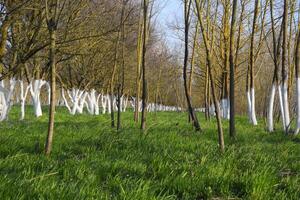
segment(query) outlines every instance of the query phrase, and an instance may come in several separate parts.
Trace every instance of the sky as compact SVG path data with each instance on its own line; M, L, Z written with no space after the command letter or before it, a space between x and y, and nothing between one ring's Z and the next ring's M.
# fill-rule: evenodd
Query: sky
M158 5L160 11L157 18L157 22L159 23L159 27L164 33L170 47L174 47L176 43L179 43L178 36L176 35L176 31L172 30L171 26L175 24L176 24L177 21L181 21L183 17L183 9L182 4L180 0L157 0L157 7Z

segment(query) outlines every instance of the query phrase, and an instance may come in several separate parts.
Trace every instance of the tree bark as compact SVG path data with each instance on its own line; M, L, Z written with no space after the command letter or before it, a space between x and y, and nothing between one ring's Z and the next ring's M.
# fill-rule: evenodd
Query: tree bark
M196 131L201 131L201 128L195 112L192 106L191 99L188 89L187 76L187 70L189 51L189 24L191 1L189 0L185 0L184 2L184 6L185 24L185 48L184 59L183 74L184 84L185 94L187 102L189 115L190 116Z
M230 123L229 134L231 138L235 138L236 137L235 122L235 72L234 53L235 36L236 26L236 16L237 4L237 0L234 0L233 2L232 17L231 21L230 40L230 53L229 57L230 67Z
M144 23L143 30L143 36L142 55L142 63L141 61L142 69L142 108L141 125L141 129L144 131L146 128L146 121L147 103L147 89L146 70L146 53L147 47L146 49L147 35L147 27L148 9L148 4L149 4L148 0L144 0L143 7L143 25Z
M51 92L50 105L49 116L48 133L46 143L45 151L46 155L50 154L52 149L52 145L54 129L55 106L56 96L56 60L55 56L56 52L56 26L54 21L50 20L50 22L48 22L48 26L50 38L50 46L49 61L51 73L50 72L51 80Z
M289 0L284 0L284 4L283 23L283 33L282 52L282 86L281 84L282 96L283 105L284 115L284 119L285 125L284 130L286 134L288 134L290 123L289 109L288 96L288 75L287 56L287 33L288 23L287 25L288 17L288 4Z

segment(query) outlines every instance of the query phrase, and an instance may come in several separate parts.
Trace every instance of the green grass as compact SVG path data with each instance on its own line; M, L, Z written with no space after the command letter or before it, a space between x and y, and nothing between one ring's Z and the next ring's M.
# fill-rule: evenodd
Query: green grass
M30 108L25 121L18 121L19 107L14 107L11 113L10 120L0 124L0 199L120 199L136 200L147 199L208 199L217 198L226 199L230 198L243 199L300 199L300 138L286 137L279 131L271 135L265 132L263 125L255 127L249 125L246 118L241 117L237 119L237 141L233 144L228 137L227 121L224 123L226 151L223 155L218 152L216 125L213 121L208 123L200 116L203 133L196 133L186 121L186 113L148 113L148 128L146 136L141 133L137 125L132 122L133 114L129 112L122 115L123 119L123 128L121 132L111 129L108 115L93 116L85 115L70 116L65 109L58 109L56 117L53 151L50 157L43 156L43 150L47 128L47 113L40 119L34 118Z

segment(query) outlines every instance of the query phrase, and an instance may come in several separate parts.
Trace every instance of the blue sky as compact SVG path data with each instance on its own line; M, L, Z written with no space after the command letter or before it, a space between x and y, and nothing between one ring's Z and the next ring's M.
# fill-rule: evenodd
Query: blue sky
M174 30L171 30L170 25L175 24L177 20L178 21L181 21L183 17L183 9L182 4L180 0L157 0L156 5L161 9L157 19L159 24L161 28L165 34L169 44L172 47L174 47L173 44L179 42L176 38L176 33L174 33Z

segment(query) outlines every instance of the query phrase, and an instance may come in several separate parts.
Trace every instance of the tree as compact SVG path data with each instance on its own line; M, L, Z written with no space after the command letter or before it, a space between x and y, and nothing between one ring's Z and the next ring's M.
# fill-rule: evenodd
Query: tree
M282 74L281 72L282 77L282 81L281 85L282 95L283 106L284 114L284 130L287 135L290 127L289 104L288 99L288 75L287 56L287 35L288 23L287 25L288 17L288 0L284 0L284 6L282 28L283 34L282 32L283 37L282 46Z
M186 100L187 100L188 110L189 116L191 117L193 125L194 126L196 131L201 131L201 128L196 114L192 106L190 94L188 90L187 77L188 55L189 57L189 35L190 17L190 13L192 1L190 0L185 0L184 3L184 11L185 31L185 51L184 56L183 75L184 85Z
M148 9L149 4L148 0L144 0L143 3L143 34L142 53L141 65L142 67L142 108L141 125L141 129L144 130L146 129L146 115L147 109L146 111L147 105L147 89L146 70L146 60L147 42L147 35Z
M200 5L200 1L199 0L195 0L195 1L197 12L198 19L199 21L202 34L206 51L206 57L210 79L211 85L211 91L212 93L216 116L218 129L218 135L219 147L221 151L222 152L223 152L225 148L222 124L220 112L220 108L218 99L216 95L215 83L214 76L212 70L213 65L212 62L212 57L214 38L214 29L212 29L212 39L210 44L204 27L204 23L202 17L202 5ZM209 15L208 18L209 20Z
M233 3L232 16L231 21L230 40L230 53L229 57L230 65L230 135L233 139L234 138L236 134L235 125L235 72L234 53L235 36L236 26L236 16L237 4L237 0L234 0Z
M51 71L50 75L51 79L50 83L51 87L51 98L50 103L49 118L48 133L46 141L45 152L47 156L51 153L53 137L54 129L54 121L56 98L56 34L59 18L60 17L59 10L59 0L57 0L53 2L48 3L48 0L45 0L45 6L46 18L47 26L49 33L50 48L49 53L49 66Z

